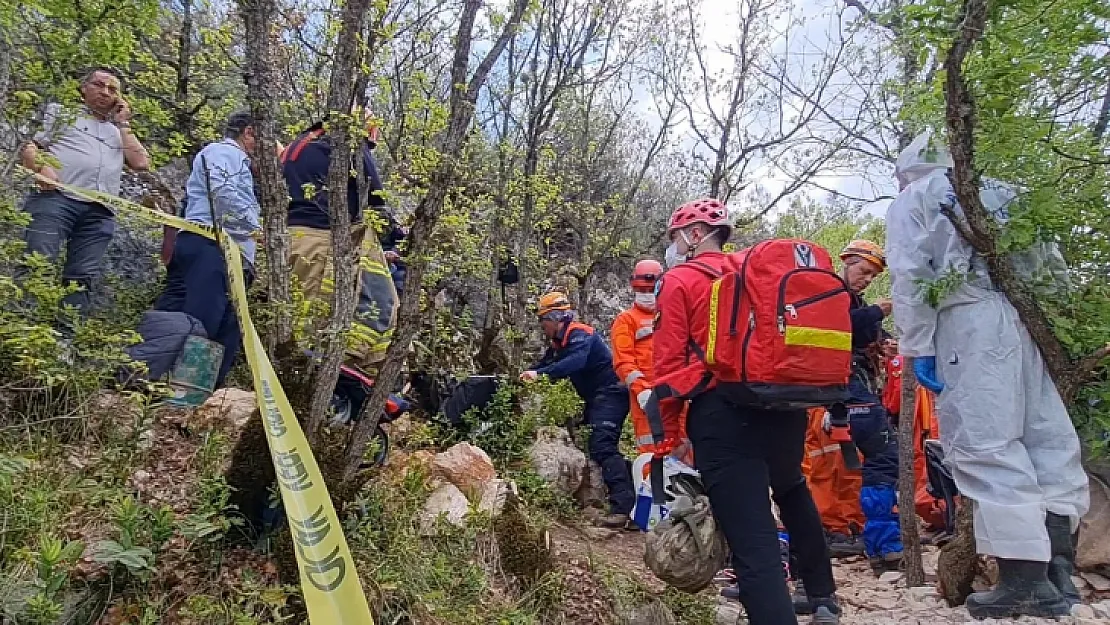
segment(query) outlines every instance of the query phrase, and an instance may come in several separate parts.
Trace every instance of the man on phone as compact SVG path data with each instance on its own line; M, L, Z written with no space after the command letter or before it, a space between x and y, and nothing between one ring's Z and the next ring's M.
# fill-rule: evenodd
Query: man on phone
M68 110L56 103L47 106L44 113L43 128L21 151L21 164L46 179L69 186L112 195L119 195L123 164L134 170L147 170L150 165L149 154L131 130L132 111L121 95L121 80L114 70L101 67L88 72L81 80L79 87L82 103L76 110ZM40 179L39 190L31 194L23 207L32 217L24 236L28 253L38 253L55 260L65 243L66 249L62 278L66 283L75 282L82 289L67 296L62 303L74 306L82 317L88 314L90 284L101 274L101 261L115 230L114 214L107 206L59 188Z

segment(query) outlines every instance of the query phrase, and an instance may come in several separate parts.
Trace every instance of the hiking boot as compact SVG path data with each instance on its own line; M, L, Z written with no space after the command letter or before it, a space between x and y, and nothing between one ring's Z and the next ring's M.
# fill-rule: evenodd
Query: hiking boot
M856 537L837 533L829 533L827 539L830 556L834 558L844 558L864 555L865 551L863 542Z
M794 590L791 598L792 600L795 615L809 615L814 613L813 606L806 592L802 581L799 580L794 583Z
M1068 517L1048 512L1046 518L1046 525L1050 542L1052 558L1048 565L1047 578L1060 592L1070 607L1081 602L1081 596L1071 578L1075 573L1075 552L1078 539L1078 532L1071 534L1071 525Z
M873 556L869 557L869 563L872 570L876 576L880 576L884 573L889 572L896 572L902 570L903 566L902 556L902 552L893 552L878 556Z
M998 558L999 583L992 591L974 593L967 598L966 605L971 616L976 619L995 618L1010 618L1024 615L1038 617L1056 617L1069 615L1069 606L1059 591L1047 578L1048 563L1041 562Z
M813 606L812 616L810 621L811 625L839 625L839 608L835 596L828 597L816 597L809 599Z

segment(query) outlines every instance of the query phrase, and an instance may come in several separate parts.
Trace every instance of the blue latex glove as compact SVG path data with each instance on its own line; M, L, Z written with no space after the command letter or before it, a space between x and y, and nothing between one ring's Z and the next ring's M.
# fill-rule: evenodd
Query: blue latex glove
M939 381L936 368L936 359L934 355L929 357L916 357L913 359L915 375L920 385L935 393L940 393L944 388L944 384Z

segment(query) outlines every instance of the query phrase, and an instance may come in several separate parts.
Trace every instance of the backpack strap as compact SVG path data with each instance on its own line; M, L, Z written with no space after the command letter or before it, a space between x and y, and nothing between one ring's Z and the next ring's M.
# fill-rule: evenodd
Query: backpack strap
M296 161L306 145L324 135L324 128L317 128L306 133L297 138L288 146L282 151L280 160L282 164L287 162Z
M703 262L695 260L690 260L679 266L689 266L698 270L713 279L719 278L723 275L721 271Z

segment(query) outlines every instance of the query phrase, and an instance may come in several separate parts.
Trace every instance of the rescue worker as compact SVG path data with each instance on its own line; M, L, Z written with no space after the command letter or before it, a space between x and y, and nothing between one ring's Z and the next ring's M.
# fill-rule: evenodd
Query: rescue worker
M931 391L919 385L915 390L914 413L913 418L914 438L915 511L930 531L939 531L945 529L945 505L943 500L932 496L928 490L928 475L924 444L925 439L939 437L935 408L935 400ZM901 397L903 381L903 359L899 354L886 359L886 382L882 395L884 404L894 423L898 423L898 416L901 411Z
M327 181L332 145L323 122L317 122L294 139L281 155L282 170L289 196L288 225L290 236L290 264L306 299L325 299L331 288L326 285L332 273L331 225ZM352 244L359 252L358 299L347 355L348 361L372 375L383 360L394 330L398 296L388 263L376 235L367 232L372 220L365 219L358 177L353 175L348 180L346 194ZM374 130L371 126L352 163L361 161L368 188L366 205L381 215L387 212L379 174L372 154Z
M784 625L798 622L784 576L777 525L768 498L770 488L786 529L814 614L811 623L834 624L840 621L835 585L819 516L801 470L807 420L805 410L770 410L732 404L706 375L705 365L697 354L707 342L710 276L693 263L723 271L731 261L721 250L732 230L726 206L715 199L700 199L682 205L672 214L668 227L667 265L671 267L660 282L657 301L658 317L653 340L653 364L656 386L666 384L684 395L707 383L706 389L690 400L686 425L696 463L717 520L729 543L739 596L751 625ZM665 428L680 419L684 402L672 397L660 400L659 407Z
M866 521L859 503L863 477L858 471L849 469L845 464L840 444L831 438L826 408L814 408L809 411L809 423L806 435L806 453L803 459L803 470L826 533L830 553L834 558L864 555L864 546L859 536Z
M630 281L634 294L634 305L616 316L610 330L614 366L617 376L629 390L634 435L637 448L640 453L650 453L654 448L652 433L644 409L651 394L652 368L652 338L656 307L655 302L655 285L663 273L663 267L657 260L640 260L635 266ZM683 440L685 436L680 423L675 422L667 435L675 440Z
M941 209L961 210L947 172L953 165L950 154L927 133L916 138L898 157L895 171L902 190L887 212L887 224L896 324L900 331L900 353L914 359L914 371L920 383L936 393L943 454L962 496L974 500L974 526L978 552L996 557L1000 578L995 590L971 594L965 603L974 618L1004 618L1017 615L1060 616L1068 614L1068 604L1080 598L1069 576L1074 572L1074 534L1089 505L1088 479L1082 467L1078 436L1037 346L1005 295L992 284L985 259L973 251ZM1012 266L1022 277L1066 279L1066 268L1056 246L1044 243L1011 255ZM988 179L983 181L979 195L985 208L1004 224L1018 192L1007 184ZM961 276L937 302L925 286Z
M540 298L537 312L542 330L550 345L540 363L520 375L522 381L533 381L542 374L554 380L568 379L585 403L584 420L590 428L588 446L591 459L600 466L609 497L609 513L597 519L598 525L611 528L629 527L630 514L635 503L635 493L629 465L619 450L619 442L624 423L629 411L629 396L614 372L612 354L600 335L590 326L577 322L568 297L561 292L551 292Z
M883 339L882 321L891 311L891 301L881 299L877 304L867 305L862 295L874 279L886 269L886 258L880 246L868 240L857 240L848 244L840 254L843 265L841 274L852 295L851 311L853 362L849 385L850 397L847 403L852 439L863 456L863 482L860 494L861 508L865 517L863 532L865 550L875 571L897 570L901 562L902 547L900 529L896 508L898 468L898 445L885 410L877 393L879 365L873 350Z

